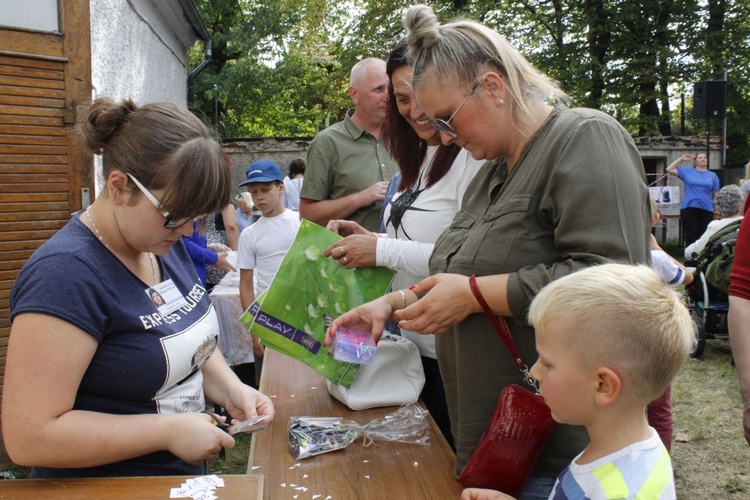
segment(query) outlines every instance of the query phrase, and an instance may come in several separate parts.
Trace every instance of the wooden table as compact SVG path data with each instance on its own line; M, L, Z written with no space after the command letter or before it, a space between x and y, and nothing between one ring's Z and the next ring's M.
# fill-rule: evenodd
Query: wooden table
M378 442L376 446L363 447L359 439L344 449L303 459L295 459L288 450L288 417L309 416L344 417L362 424L395 411L398 407L379 408L353 412L328 394L324 377L301 362L267 348L260 387L261 391L271 397L275 405L276 415L274 422L266 429L255 434L252 441L247 473L264 475L264 499L300 499L338 500L391 498L398 499L459 499L462 488L453 475L453 464L455 456L431 417L432 431L429 446L402 443Z
M83 478L69 479L24 479L0 481L0 499L27 500L88 500L121 500L147 500L152 499L164 500L170 498L171 488L179 488L182 483L194 476L160 476L154 477ZM214 490L219 500L253 500L262 498L263 486L263 477L258 475L222 475L225 486Z

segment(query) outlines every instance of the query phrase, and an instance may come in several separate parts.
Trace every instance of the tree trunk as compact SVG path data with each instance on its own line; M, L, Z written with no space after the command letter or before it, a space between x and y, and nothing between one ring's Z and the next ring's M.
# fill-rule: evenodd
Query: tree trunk
M673 8L674 4L671 0L666 0L657 15L656 20L657 21L655 39L658 50L658 66L657 71L659 100L661 101L661 114L658 121L658 126L660 134L666 136L672 135L670 106L668 88L671 73L669 65L668 55L669 39L669 25L671 18L671 12Z
M603 0L586 0L585 5L585 10L588 27L588 34L587 38L590 61L590 80L591 84L590 91L587 97L586 106L595 109L600 109L606 84L604 74L607 63L607 57L611 35L611 30Z
M706 45L707 49L707 54L711 63L711 70L712 78L716 80L723 80L723 76L725 68L725 61L723 56L724 38L723 30L726 11L726 0L708 0L708 11L709 15L707 23Z

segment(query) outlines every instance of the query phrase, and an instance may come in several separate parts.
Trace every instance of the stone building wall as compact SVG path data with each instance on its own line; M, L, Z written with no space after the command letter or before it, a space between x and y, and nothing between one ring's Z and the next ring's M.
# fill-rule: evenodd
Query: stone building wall
M289 163L296 158L306 159L307 151L312 138L265 138L261 139L226 139L222 141L222 146L232 163L232 173L235 187L246 179L245 171L248 166L259 159L268 159L278 164L285 176L289 171ZM240 189L236 189L234 194L239 193Z

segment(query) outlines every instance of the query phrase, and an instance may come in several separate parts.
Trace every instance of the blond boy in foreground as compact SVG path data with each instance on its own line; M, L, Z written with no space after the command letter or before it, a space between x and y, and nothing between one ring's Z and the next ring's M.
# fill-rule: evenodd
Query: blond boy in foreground
M585 269L550 283L536 297L530 306L529 320L536 330L536 344L539 357L530 372L539 383L540 391L557 422L585 426L590 436L590 443L557 478L550 499L676 499L670 456L660 438L646 420L646 405L662 394L687 358L693 330L693 322L679 295L648 267L617 264L606 264ZM498 491L468 488L463 491L462 500L494 500L513 498Z

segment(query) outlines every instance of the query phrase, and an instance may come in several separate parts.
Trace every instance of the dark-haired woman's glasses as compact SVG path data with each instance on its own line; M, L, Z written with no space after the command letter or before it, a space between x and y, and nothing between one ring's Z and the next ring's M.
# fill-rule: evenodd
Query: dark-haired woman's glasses
M481 82L479 78L474 84L469 92L450 117L446 120L438 119L433 119L432 124L433 128L440 133L445 133L454 139L458 138L458 134L450 124L450 123L461 108L468 99L476 90Z
M174 217L166 210L162 208L161 204L151 192L132 175L128 173L128 177L132 180L141 191L152 203L166 219L164 225L165 229L176 229L187 223L205 217L202 215L194 218L192 217Z

